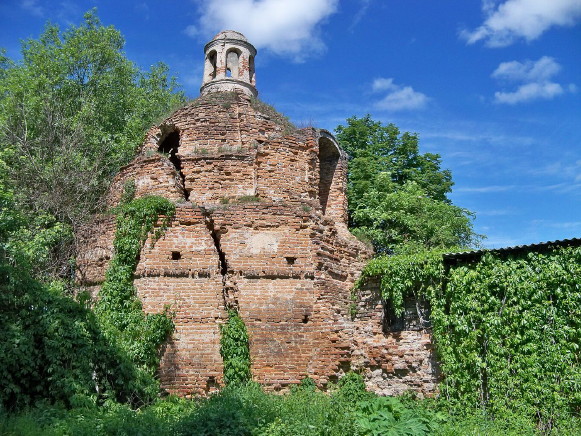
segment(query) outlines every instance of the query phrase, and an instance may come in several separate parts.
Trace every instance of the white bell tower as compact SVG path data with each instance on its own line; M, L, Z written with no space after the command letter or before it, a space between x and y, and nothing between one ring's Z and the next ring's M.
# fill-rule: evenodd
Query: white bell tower
M255 76L254 59L256 55L256 49L241 33L230 30L219 32L205 47L205 62L203 82L200 91L202 96L209 93L240 90L250 96L256 97L258 93L255 87Z

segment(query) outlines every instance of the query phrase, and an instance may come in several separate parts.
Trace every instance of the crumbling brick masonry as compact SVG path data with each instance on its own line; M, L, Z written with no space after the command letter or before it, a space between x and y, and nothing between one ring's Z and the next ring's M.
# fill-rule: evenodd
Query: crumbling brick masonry
M323 388L352 368L362 372L370 389L383 394L396 394L411 389L426 395L434 391L436 376L429 333L421 328L386 329L385 312L375 287L359 293L353 304L352 285L372 252L350 234L347 228L346 156L329 132L311 128L297 130L273 109L256 99L253 57L256 52L240 33L229 31L218 34L206 47L206 70L201 96L150 130L136 158L116 175L106 200L110 208L118 204L128 180L135 183L137 197L156 194L177 202L176 215L161 239L144 245L135 275L135 285L146 312L160 312L168 304L175 313L175 332L165 347L159 372L163 388L180 395L205 394L222 386L222 361L219 351L219 325L225 321L228 307L235 307L246 324L251 338L252 378L271 389L282 390L308 376ZM82 248L77 261L79 281L97 296L111 255L116 221L112 215L101 215L78 236Z

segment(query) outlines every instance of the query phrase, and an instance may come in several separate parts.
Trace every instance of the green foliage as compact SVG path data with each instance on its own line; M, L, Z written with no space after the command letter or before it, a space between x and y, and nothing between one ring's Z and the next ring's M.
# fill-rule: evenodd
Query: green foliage
M349 156L348 192L350 223L353 233L360 238L370 240L378 253L413 252L427 249L477 245L481 237L472 230L472 215L468 210L452 205L447 196L453 184L450 170L441 170L441 159L439 155L430 153L419 154L418 135L407 133L400 134L399 128L392 124L385 126L367 116L362 118L353 117L348 119L346 126L337 126L336 137Z
M381 436L419 436L431 434L430 429L431 420L427 418L417 414L414 410L407 407L395 397L376 397L368 401L361 402L355 415L355 421L364 435Z
M412 431L422 425L437 433L440 419L423 404L396 399L382 399L368 393L364 400L348 399L336 389L327 394L314 389L310 386L296 389L285 395L265 393L256 382L227 387L218 393L207 398L190 400L169 397L137 410L132 410L126 405L108 402L99 407L92 405L79 406L67 411L61 408L41 406L19 415L3 416L0 411L0 434L29 435L109 435L113 434L136 435L147 434L181 436L193 435L268 436L337 436L375 434L358 425L357 420L367 418L384 430L393 432L394 428L400 429L402 434L423 434ZM395 426L385 426L384 410L395 416Z
M26 271L3 264L0 288L0 405L8 409L19 409L42 399L61 402L68 405L82 397L93 403L97 397L94 379L101 376L100 371L96 371L96 362L105 362L109 353L97 321L87 306L63 295L61 286L46 287L30 278Z
M176 435L192 435L209 436L219 434L225 434L234 436L251 435L253 429L257 427L261 421L270 421L273 417L273 408L265 394L261 390L260 386L254 383L228 386L217 394L212 396L207 400L200 401L196 410L189 414L184 416L176 426Z
M158 347L172 328L171 320L164 314L144 315L132 285L138 255L160 213L168 219L173 213L175 207L168 201L158 197L142 198L123 205L119 211L114 256L94 314L88 306L88 296L81 294L75 299L71 297L65 281L39 282L31 273L41 274L50 257L51 251L59 249L65 236L70 237L70 228L48 215L36 215L32 219L24 216L16 204L17 199L5 178L6 173L0 170L0 406L16 410L43 400L53 403L58 402L70 407L85 404L101 403L106 397L137 404L155 397L158 392L153 376L159 362ZM6 164L0 154L0 167Z
M441 157L437 154L427 153L419 154L419 139L417 135L406 132L402 134L394 124L383 126L381 122L373 121L369 114L362 118L352 117L347 119L347 126L340 125L335 129L337 140L350 157L350 177L349 181L350 195L349 200L352 210L357 209L365 192L374 185L374 179L376 175L383 173L389 174L391 181L396 184L402 186L407 182L414 181L425 191L430 198L441 201L448 201L446 196L451 190L453 183L450 171L440 169Z
M249 339L246 327L244 322L237 312L233 310L228 310L228 321L220 327L221 336L220 341L220 353L223 359L224 373L224 380L227 385L231 385L244 384L251 380L251 372L250 368L251 364L249 346Z
M381 253L387 251L401 253L460 246L465 247L478 244L478 236L472 230L472 214L468 211L448 203L430 198L416 182L406 182L401 188L389 180L390 176L384 173L376 176L374 185L367 190L360 199L358 207L352 213L352 220L356 226L352 231L356 236L366 238L372 241L377 251Z
M336 395L339 400L344 403L353 404L370 398L370 394L366 390L363 378L360 374L353 372L349 372L340 379L338 383L338 389Z
M152 121L184 101L183 93L176 91L175 80L168 78L168 68L162 64L155 65L147 72L140 71L123 53L124 38L115 28L102 26L94 10L87 13L82 24L62 31L55 25L48 24L39 38L24 41L22 45L22 60L12 62L0 52L0 143L7 179L16 197L15 206L32 222L20 239L37 238L37 234L48 230L53 238L60 234L57 249L49 250L50 259L41 261L37 273L47 280L63 274L72 255L70 231L76 231L99 206L99 200L119 168L130 160Z
M540 428L548 430L558 421L569 414L578 415L581 410L581 367L580 363L581 327L581 284L581 247L557 249L545 254L534 253L502 259L488 254L479 262L458 267L451 270L445 290L433 301L433 317L434 331L445 377L441 392L448 398L460 400L464 406L485 408L496 416L512 413L536 419Z
M167 309L163 313L146 315L142 310L141 303L136 294L133 284L133 277L138 261L140 251L151 233L160 216L164 216L160 226L152 236L153 241L158 238L175 212L175 206L168 200L161 197L151 196L136 199L120 206L117 216L117 225L114 242L114 255L107 270L105 281L101 288L95 309L95 313L103 327L105 336L126 355L137 371L137 383L127 386L117 384L115 390L119 398L125 401L130 400L135 403L150 401L157 392L154 376L159 364L159 348L168 335L173 331L173 325Z
M480 435L484 436L491 435L516 436L536 436L543 433L536 428L535 424L529 417L516 415L506 416L501 419L495 418L481 410L471 410L467 409L460 415L456 415L448 416L446 421L441 426L436 434L444 436L471 435ZM572 436L577 434L581 429L577 424L577 431L569 433L566 429L569 425L569 422L561 422L558 431L555 427L550 434L555 435L568 434Z
M100 394L95 388L100 383L105 391L107 384L99 382L115 371L120 358L107 342L94 315L87 306L88 299L81 294L77 302L68 296L63 282L41 283L31 276L31 265L43 261L45 252L52 244L50 229L37 233L27 241L22 239L27 233L26 221L14 206L14 195L3 183L0 175L0 409L20 409L39 401L58 402L70 406L80 403L94 404ZM124 377L118 371L116 377Z
M121 198L120 203L123 204L129 203L131 201L135 198L136 190L136 184L134 179L130 179L126 181L125 181Z
M312 378L308 377L302 379L299 385L299 388L302 389L313 391L315 391L316 387L316 383L315 382Z
M355 289L361 289L366 282L373 278L380 278L380 290L382 298L392 302L396 315L400 316L404 310L404 298L409 297L426 300L430 302L434 301L441 287L443 275L442 255L449 250L432 250L412 254L384 256L380 256L370 260L364 268L355 285Z
M451 268L445 275L440 252L374 258L364 270L358 286L373 277L380 277L382 297L391 300L400 315L403 310L403 299L408 296L430 302L434 338L444 378L440 393L452 406L461 410L485 410L493 417L514 421L514 417L524 417L544 431L550 431L556 423L581 413L581 317L581 248L559 248L543 254L532 253L504 258L487 253L480 261Z

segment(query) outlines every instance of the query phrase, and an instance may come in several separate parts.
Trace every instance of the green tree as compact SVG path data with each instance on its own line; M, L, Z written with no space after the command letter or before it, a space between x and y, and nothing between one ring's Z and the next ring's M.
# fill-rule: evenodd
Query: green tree
M65 280L40 281L32 275L33 265L43 262L60 240L69 235L69 227L42 214L31 219L20 212L15 202L17 197L6 182L6 163L0 150L0 409L17 409L33 404L38 400L57 401L69 406L76 406L99 402L109 398L139 406L157 397L159 386L155 378L155 372L159 364L159 348L173 328L172 320L165 314L144 314L133 287L133 275L139 252L160 213L171 217L175 205L165 199L147 196L126 204L119 211L118 227L114 243L115 251L95 312L90 308L88 295L82 293L73 298L66 294Z
M146 316L132 294L126 299L133 311L124 317L137 339L131 345L116 338L102 313L96 314L88 307L86 296L69 297L66 280L54 280L70 276L70 259L74 253L73 234L100 206L100 200L114 174L131 159L146 130L156 119L185 101L163 63L141 72L123 53L123 36L112 27L102 26L94 11L89 11L82 25L62 31L49 24L38 40L23 41L21 61L11 61L0 48L0 408L19 408L40 399L74 405L111 398L138 405L155 397L158 392L153 369L159 359L157 347L171 328L171 319L161 314ZM132 264L125 267L132 279ZM123 280L129 290L133 280ZM136 221L125 217L127 226Z
M466 210L448 203L430 198L416 182L407 182L402 186L398 186L389 180L389 174L380 174L376 176L375 183L363 194L358 208L353 211L352 218L356 226L353 230L355 234L360 235L371 240L379 252L388 250L403 253L415 252L427 249L466 247L474 244L476 235L472 232L471 218L472 214Z
M402 134L393 123L385 126L367 116L362 118L350 117L346 126L341 125L336 128L337 139L349 156L348 192L350 225L354 234L371 241L378 253L411 252L437 248L465 247L478 244L480 236L474 233L472 226L472 213L451 203L447 196L453 185L451 172L441 168L441 157L437 154L419 152L419 140L417 135L406 132Z
M51 224L62 223L75 232L98 207L101 198L114 174L131 159L146 130L156 119L184 101L184 95L177 90L175 80L168 78L168 68L162 64L155 65L147 72L140 71L123 53L124 40L118 29L101 25L94 9L85 14L84 22L78 27L73 26L63 32L55 25L48 24L39 39L22 41L22 60L15 62L6 58L4 52L0 52L0 144L7 162L8 180L16 196L15 205L32 217L45 216L44 221ZM62 254L52 267L53 273L62 274L70 253L62 248L53 252Z
M40 236L32 240L22 240L27 219L15 207L15 195L5 183L6 165L0 151L0 409L17 409L41 399L57 400L70 404L82 398L90 401L96 399L97 394L95 386L111 367L108 357L112 354L104 341L94 316L84 303L78 303L62 294L62 287L57 283L45 285L35 280L30 274L31 266L36 260L36 252L46 252L45 242ZM128 379L118 372L118 378Z

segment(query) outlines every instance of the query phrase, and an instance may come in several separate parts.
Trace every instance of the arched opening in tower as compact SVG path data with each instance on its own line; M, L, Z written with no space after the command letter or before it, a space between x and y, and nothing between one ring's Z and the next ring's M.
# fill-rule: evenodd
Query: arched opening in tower
M323 137L319 139L319 198L323 213L326 214L328 207L332 204L333 196L332 187L336 169L340 156L339 152L335 144L328 138Z
M206 74L209 80L212 80L216 78L217 52L213 50L207 55L205 68L206 70Z
M227 52L226 59L226 76L238 79L239 77L239 60L240 54L236 49L231 49Z
M174 166L176 170L180 177L182 183L184 196L187 201L189 198L189 192L186 188L185 183L185 175L183 174L181 161L178 155L178 150L180 143L180 138L179 131L174 130L165 137L159 144L158 151L167 155L170 161Z
M251 55L249 58L249 77L250 83L254 85L255 83L255 65L254 56Z

